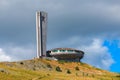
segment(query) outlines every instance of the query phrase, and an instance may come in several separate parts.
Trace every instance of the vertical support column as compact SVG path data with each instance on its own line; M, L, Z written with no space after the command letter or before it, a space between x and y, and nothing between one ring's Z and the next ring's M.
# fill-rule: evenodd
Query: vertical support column
M46 56L46 39L47 33L46 35L47 31L46 33L47 25L47 13L43 12L36 12L36 33L37 47L37 58L39 58L45 56Z

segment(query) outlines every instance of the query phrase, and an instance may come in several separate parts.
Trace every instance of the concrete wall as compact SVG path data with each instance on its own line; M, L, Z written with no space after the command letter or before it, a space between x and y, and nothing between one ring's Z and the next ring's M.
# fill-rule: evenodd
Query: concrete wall
M37 58L39 58L43 56L46 56L46 45L47 31L47 13L46 12L42 12L38 11L40 12L36 12L36 33L37 47Z

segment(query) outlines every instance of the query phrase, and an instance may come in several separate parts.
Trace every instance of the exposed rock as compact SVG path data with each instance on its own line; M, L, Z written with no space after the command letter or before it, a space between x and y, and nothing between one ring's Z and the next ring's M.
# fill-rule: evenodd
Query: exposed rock
M7 73L8 75L9 72L3 68L0 68L0 72L3 73Z

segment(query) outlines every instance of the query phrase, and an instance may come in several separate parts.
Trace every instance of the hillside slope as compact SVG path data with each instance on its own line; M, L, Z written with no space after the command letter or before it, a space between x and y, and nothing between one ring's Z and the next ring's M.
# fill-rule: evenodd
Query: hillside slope
M1 62L0 65L0 80L120 80L120 74L110 72L96 68L84 63L78 62L73 62L57 61L45 59L32 59L34 60L29 60L14 62Z

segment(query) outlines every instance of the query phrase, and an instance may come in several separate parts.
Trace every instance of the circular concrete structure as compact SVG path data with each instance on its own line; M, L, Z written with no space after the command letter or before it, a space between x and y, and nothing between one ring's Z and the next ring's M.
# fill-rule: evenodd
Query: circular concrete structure
M47 54L52 57L54 57L59 60L63 60L74 61L80 61L81 57L82 59L84 55L84 52L83 51L71 48L54 48L56 49L52 49L48 51L47 50Z

